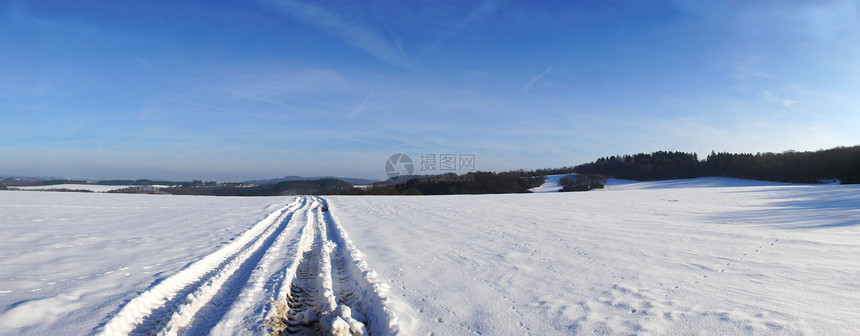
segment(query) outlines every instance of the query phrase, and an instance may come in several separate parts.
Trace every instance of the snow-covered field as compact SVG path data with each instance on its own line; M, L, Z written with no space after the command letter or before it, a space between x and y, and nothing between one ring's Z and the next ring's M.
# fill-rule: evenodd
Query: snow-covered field
M180 333L262 334L274 328L305 334L318 325L334 329L368 330L372 334L434 335L573 334L773 334L844 335L860 333L860 190L859 186L783 184L712 178L655 182L612 181L605 191L503 195L392 197L297 197L237 198L61 193L0 192L0 293L0 334Z
M562 187L560 181L560 179L568 175L564 174L557 175L550 175L546 176L545 181L541 186L529 189L534 193L543 193L558 192Z

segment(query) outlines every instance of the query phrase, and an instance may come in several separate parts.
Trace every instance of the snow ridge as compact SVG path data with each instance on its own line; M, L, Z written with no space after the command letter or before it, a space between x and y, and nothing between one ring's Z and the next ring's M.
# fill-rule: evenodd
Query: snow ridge
M285 299L278 308L270 323L273 334L308 335L324 334L331 335L395 335L399 333L397 321L388 305L387 288L378 281L376 273L370 270L359 251L354 247L342 228L325 209L329 208L327 201L314 197L313 212L308 214L307 222L302 234L307 249L303 250L300 262L289 270L289 274L283 279L291 279L289 293L284 292L281 297Z
M398 321L390 307L390 303L387 295L389 286L378 279L376 271L372 270L364 259L364 255L356 248L346 232L335 217L329 212L324 212L324 219L332 234L330 238L337 244L340 251L336 254L340 257L339 261L346 273L341 279L341 283L346 287L354 286L354 298L344 298L348 302L357 302L362 314L367 316L370 335L397 335L400 330ZM329 207L327 201L323 200L325 206Z
M135 334L176 334L189 324L199 310L205 307L210 311L220 309L208 304L211 299L220 292L223 286L233 278L232 282L237 282L234 276L243 277L242 272L237 273L249 258L259 255L258 251L271 245L272 237L283 231L288 217L303 204L303 200L298 198L291 203L271 213L242 234L232 242L161 282L130 301L112 318L104 326L99 334L104 335ZM241 271L248 272L247 267Z
M239 296L239 301L233 304L228 312L210 332L214 335L259 334L265 334L268 330L264 322L269 314L275 307L278 300L278 294L284 286L284 273L290 266L289 261L284 255L298 255L301 237L292 231L300 229L299 224L292 221L296 218L301 218L299 211L304 210L310 206L306 199L302 198L303 207L292 214L287 228L277 239L272 248L268 249L260 264L255 268L252 278ZM286 240L290 240L289 245Z

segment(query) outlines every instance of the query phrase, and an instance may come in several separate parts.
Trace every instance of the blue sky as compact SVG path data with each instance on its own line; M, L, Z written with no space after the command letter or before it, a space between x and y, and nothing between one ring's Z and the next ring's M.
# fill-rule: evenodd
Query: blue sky
M754 152L818 149L860 144L860 15L857 0L822 1L508 1L88 1L3 1L0 13L0 175L239 180L289 175L385 178L384 163L390 154L475 153L477 169L494 171L576 165L604 156L657 150Z

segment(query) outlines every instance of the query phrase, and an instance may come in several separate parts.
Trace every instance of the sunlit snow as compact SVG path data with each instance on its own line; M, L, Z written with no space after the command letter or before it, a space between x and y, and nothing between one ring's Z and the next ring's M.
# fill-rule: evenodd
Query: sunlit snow
M386 310L375 317L392 326L368 331L409 335L516 334L791 334L826 335L860 334L860 188L852 185L797 185L730 179L710 178L653 182L611 181L605 190L587 192L498 195L419 196L334 196L321 199L288 197L247 198L0 191L0 313L0 335L87 334L102 332L122 315L134 330L136 318L165 314L165 330L178 325L180 333L205 331L265 334L264 293L275 293L298 265L297 251L317 251L319 265L355 282L359 304L375 302L367 311ZM359 330L362 316L335 302L326 306L331 315L329 327ZM231 297L224 309L201 313L186 307L206 306L208 298ZM198 296L166 302L163 307L144 296L167 298L186 289ZM340 291L344 285L323 277L321 291ZM130 302L145 302L142 312L126 309ZM210 278L204 267L213 267L216 274ZM168 288L173 282L187 287Z

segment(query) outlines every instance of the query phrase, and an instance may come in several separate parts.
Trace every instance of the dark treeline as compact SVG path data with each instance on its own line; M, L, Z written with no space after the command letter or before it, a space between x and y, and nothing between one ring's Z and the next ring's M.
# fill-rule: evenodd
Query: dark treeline
M308 194L312 195L335 194L350 194L355 193L354 187L346 182L334 179L321 179L319 180L297 181L284 181L276 183L253 186L244 186L239 184L209 185L199 185L164 188L159 189L160 192L176 195L199 195L222 196L270 196L291 195Z
M520 170L524 175L529 176L541 176L554 175L571 174L575 172L575 166L566 166L559 168L544 168L528 171L524 171Z
M305 194L310 195L427 195L474 194L529 193L528 189L543 184L544 176L526 176L523 171L501 173L485 172L475 172L462 175L452 174L420 176L414 176L408 181L401 183L387 181L374 184L367 188L355 188L351 184L335 179L303 180L289 181L253 186L238 184L203 185L199 184L166 188L156 188L144 186L138 186L112 191L114 193L150 193L157 194L228 196L273 196Z
M67 179L35 180L15 180L6 179L7 182L16 186L47 186L65 184L81 184L117 186L121 185L144 186L157 185L186 186L205 185L216 185L217 183L213 181L209 182L205 182L198 180L190 181L175 181L153 180L146 179L128 180L108 180L93 182L85 180Z
M89 182L84 180L64 179L40 180L32 179L26 179L6 178L2 180L7 186L12 187L37 186L48 186L64 184L93 184Z
M65 184L88 184L88 181L80 180L74 180L70 179L66 180L58 179L53 180L46 180L42 181L36 180L16 180L8 181L9 185L20 186L47 186Z
M502 173L484 172L475 172L462 175L450 174L430 176L415 176L404 183L379 182L367 188L356 188L345 182L335 179L326 179L302 181L286 181L249 187L240 185L197 186L186 186L158 189L157 192L178 195L244 196L271 196L304 194L321 195L427 195L472 194L526 193L537 182L543 183L543 177L523 178L520 172L506 172ZM129 190L119 190L114 192L131 192L135 193L148 192L147 190L136 188L129 188Z
M449 174L433 176L419 176L402 183L391 183L387 182L377 183L366 189L356 189L354 195L437 195L460 194L491 194L514 193L528 193L531 186L538 180L542 182L542 178L536 178L528 179L522 178L521 172L504 172L500 173L488 172L472 172L463 175Z
M120 185L148 186L156 185L184 186L182 187L191 186L212 185L216 185L216 182L203 182L199 180L195 180L190 182L186 181L164 181L144 179L139 179L135 180L110 180L100 181L96 184L103 185L109 185L113 186Z
M539 169L534 171L527 171L520 169L521 170L510 171L504 173L514 173L520 176L520 179L522 179L528 188L532 188L541 186L545 182L547 174L539 174L538 172L543 170Z
M84 189L79 189L59 188L54 188L52 189L44 189L46 190L56 192L75 192L88 193L92 193L95 191Z
M574 174L568 175L560 179L559 181L562 187L559 192L586 191L603 188L607 180L603 175L597 174L583 173L585 174Z
M601 158L596 161L574 167L577 173L591 173L632 180L655 180L717 176L784 182L805 183L818 183L834 180L838 180L846 184L860 183L860 145L808 152L759 153L753 154L718 153L713 152L705 159L700 161L695 153L671 152L660 151L649 154L621 155Z
M7 188L4 184L0 183L0 190L7 190Z
M700 163L695 153L671 152L659 151L649 154L640 153L633 155L613 156L600 158L594 162L580 165L575 167L575 173L584 173L599 174L618 178L636 180L656 180L686 178L692 178L700 176L698 172Z

